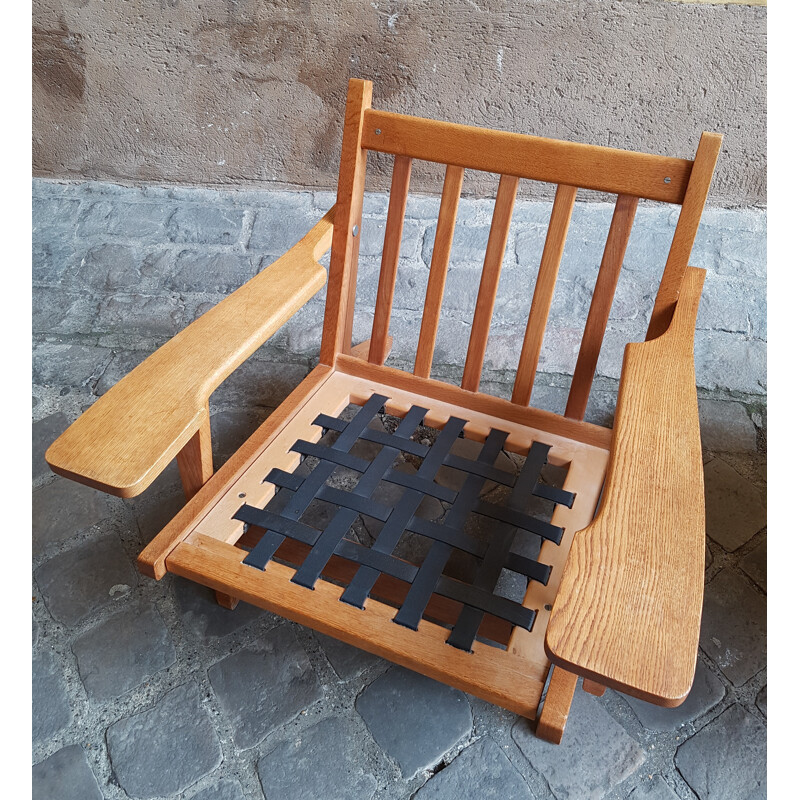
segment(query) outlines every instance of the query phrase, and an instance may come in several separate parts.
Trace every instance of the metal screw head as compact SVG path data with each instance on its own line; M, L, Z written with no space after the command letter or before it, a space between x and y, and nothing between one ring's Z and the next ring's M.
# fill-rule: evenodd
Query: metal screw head
M359 226L358 225L354 225L352 230L352 234L354 237L358 235L359 230Z
M665 177L664 179L664 183L667 184L671 183L671 178L669 177Z
M376 135L381 135L382 131L381 129L376 129L375 132Z

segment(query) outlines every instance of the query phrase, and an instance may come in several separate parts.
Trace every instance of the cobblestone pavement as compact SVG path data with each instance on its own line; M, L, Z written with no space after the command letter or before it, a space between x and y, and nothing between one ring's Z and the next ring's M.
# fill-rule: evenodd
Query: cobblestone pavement
M183 504L179 478L174 463L141 497L123 502L52 475L42 458L45 449L59 433L115 381L209 302L181 289L213 273L224 292L242 280L229 232L241 223L211 204L121 207L83 192L79 198L46 196L33 243L41 258L34 296L39 315L34 337L33 441L33 798L174 798L204 800L325 798L566 798L748 800L766 796L766 549L764 397L701 393L707 499L707 588L695 686L685 704L663 710L610 691L598 699L578 690L561 747L535 740L527 720L244 604L232 612L217 606L209 590L170 575L158 583L135 572L134 557ZM247 363L212 398L215 462L218 467L309 369L311 356L291 359L275 348ZM175 288L166 287L157 266L162 257L178 267ZM150 246L153 231L164 231L164 256ZM304 353L287 338L277 337L287 352ZM598 418L609 412L604 400L593 409ZM175 241L200 251L189 258ZM554 380L550 396L559 398L563 390ZM194 246L201 237L219 243Z

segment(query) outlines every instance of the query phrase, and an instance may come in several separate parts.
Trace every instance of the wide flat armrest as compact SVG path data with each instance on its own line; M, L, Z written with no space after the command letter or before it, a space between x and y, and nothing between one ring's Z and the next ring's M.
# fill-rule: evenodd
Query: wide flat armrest
M688 267L669 329L658 338L626 347L613 434L609 470L599 511L592 523L574 538L546 632L545 649L553 663L595 681L662 706L679 706L692 686L697 655L704 582L705 552L704 484L693 354L696 314L705 271Z
M51 445L44 457L56 473L121 497L132 497L145 490L207 420L209 397L222 381L272 335L324 285L327 273L318 260L331 245L334 213L333 207L297 245L166 343L108 391Z

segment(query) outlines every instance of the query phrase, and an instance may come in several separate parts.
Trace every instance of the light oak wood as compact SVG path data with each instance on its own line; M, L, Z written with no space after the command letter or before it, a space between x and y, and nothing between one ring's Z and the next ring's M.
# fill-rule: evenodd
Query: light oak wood
M58 474L121 497L132 497L145 490L193 437L205 420L209 396L220 384L325 284L326 272L318 260L330 248L333 218L332 209L295 247L171 339L102 396L48 448L45 456L49 466Z
M585 692L600 697L604 695L606 687L598 683L587 678L583 678L582 683L582 687Z
M492 314L510 227L513 208L519 181L516 177L501 175L494 210L471 331L462 381L462 388L474 392L478 391L491 322Z
M422 619L416 632L394 623L395 608L368 597L364 610L338 601L343 588L323 580L318 581L313 592L292 582L293 568L271 561L264 572L242 564L245 553L235 547L201 535L191 542L181 542L167 558L168 571L226 593L234 592L245 601L336 638L530 718L535 718L549 664L544 656L535 662L517 657L491 646L475 641L472 652L461 651L447 644L448 629Z
M431 120L369 109L366 113L361 146L377 151L551 183L570 185L615 194L624 194L673 203L683 202L693 162L689 160L632 152L618 149L575 143Z
M720 134L704 132L701 136L690 178L655 302L648 329L645 339L650 340L659 336L668 328L688 263L707 197L723 138Z
M184 492L187 501L193 497L211 477L213 473L213 462L211 438L210 417L208 406L206 412L197 431L177 455L177 462Z
M512 402L525 405L529 404L550 308L577 191L576 187L559 184L557 188L530 311L520 356L516 379L512 393Z
M373 598L399 609L407 594L408 584L400 580L381 573L376 582L374 588L370 593ZM435 593L426 607L425 614L426 619L446 625L454 625L463 607L460 603ZM511 632L512 624L486 613L479 628L478 635L507 646ZM323 577L333 581L349 583L357 572L358 565L334 554L322 572ZM277 560L296 566L301 565L311 548L302 543L287 539L278 549L275 556ZM264 531L252 525L235 545L254 547Z
M617 200L590 306L567 402L565 417L583 419L586 410L603 339L611 310L615 293L638 203L638 198L622 194Z
M432 255L414 370L415 375L426 378L430 375L450 256L464 174L463 168L447 165Z
M221 606L229 610L234 610L237 606L240 599L229 594L219 591L214 591L216 602Z
M396 156L394 164L381 266L369 353L369 362L377 364L383 364L387 341L397 273L412 163L411 159L403 156Z
M213 504L219 494L223 494L239 473L247 467L279 432L288 419L308 402L331 375L332 368L319 364L249 438L242 446L212 477L153 540L147 545L137 559L137 566L141 572L158 580L166 574L165 557L188 533L192 526L207 514L209 503Z
M407 387L397 386L392 376L408 374L341 355L337 361L346 361L356 375L336 369L314 390L313 401L286 413L282 429L274 433L238 471L198 514L192 517L182 517L180 529L173 527L169 547L197 532L227 543L237 543L242 536L244 526L233 517L244 501L262 507L273 497L275 487L263 480L273 466L291 472L297 465L300 458L290 448L297 439L316 441L321 437L321 429L313 423L319 412L335 416L350 403L362 404L374 393L385 394L387 412L402 415L414 404L429 408L424 424L440 428L452 414L466 420L464 431L467 437L482 441L493 427L509 432L505 450L526 454L534 438L552 447L548 460L559 466L570 465L563 488L579 494L572 509L559 507L553 523L565 528L566 546L544 551L555 575L559 575L572 533L588 524L592 517L605 474L608 457L608 449L580 442L547 429L548 418L538 417L534 408L525 420L545 422L541 429L492 415L493 406L474 401L485 397L457 389L468 404L459 405L454 398L443 400L437 397L431 382L416 378L428 391L420 394ZM548 593L530 595L533 609L553 601L557 582L552 581ZM544 622L538 635L543 636ZM283 405L275 413L283 412Z
M393 387L432 401L437 400L442 407L450 406L464 408L503 420L512 425L531 428L607 450L610 446L612 430L583 421L569 420L557 414L530 407L519 406L504 399L482 394L472 393L452 385L432 379L425 379L389 367L369 364L342 354L336 361L337 372L360 377L370 381Z
M626 349L617 409L609 473L598 515L589 527L575 535L550 618L546 638L546 649L552 661L585 677L659 705L679 705L691 689L696 661L703 592L705 539L703 473L693 362L694 323L705 271L688 268L671 326L662 336L649 342L629 344Z
M352 329L355 300L357 270L367 153L360 145L363 131L365 110L370 107L372 95L372 82L350 79L348 87L337 196L335 229L333 235L320 356L320 363L331 365L339 352L349 352L352 344Z
M554 744L560 744L567 721L577 683L577 675L555 666L553 669L543 707L537 723L536 736Z
M350 351L350 355L358 359L367 360L371 344L371 340L367 339L365 341L353 346ZM387 336L381 362L383 364L390 353L393 345L393 336Z

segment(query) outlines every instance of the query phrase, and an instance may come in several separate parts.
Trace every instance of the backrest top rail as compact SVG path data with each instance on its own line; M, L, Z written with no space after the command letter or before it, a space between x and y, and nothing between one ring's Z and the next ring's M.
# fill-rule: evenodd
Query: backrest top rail
M544 138L367 109L364 114L361 146L369 150L517 177L678 204L682 204L694 163L689 160Z

